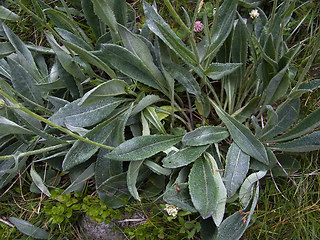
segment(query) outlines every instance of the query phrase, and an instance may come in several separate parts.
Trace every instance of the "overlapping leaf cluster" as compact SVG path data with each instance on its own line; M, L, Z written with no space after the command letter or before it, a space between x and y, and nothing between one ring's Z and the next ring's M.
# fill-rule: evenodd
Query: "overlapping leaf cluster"
M23 43L3 22L0 28L0 35L5 41L0 44L0 93L1 97L0 124L1 158L0 169L0 188L5 187L29 161L46 163L54 170L69 174L71 182L65 193L81 190L88 179L94 178L100 199L108 206L116 208L122 206L131 198L138 200L158 196L186 211L197 212L205 219L202 223L203 239L239 239L248 226L257 202L259 190L258 180L274 169L288 164L281 153L320 150L320 132L313 130L320 126L320 110L318 109L298 123L300 95L317 89L320 85L319 79L302 83L319 47L319 40L313 43L315 51L302 71L298 73L290 64L301 49L300 45L288 47L283 36L284 28L290 19L294 4L288 0L273 10L269 18L259 9L259 18L253 20L238 13L238 3L247 7L257 6L258 1L225 0L215 13L213 23L208 23L205 10L203 15L204 31L200 41L196 41L193 29L201 4L199 0L192 17L185 11L185 22L176 14L169 1L164 1L170 12L187 35L181 40L157 12L156 6L143 2L146 21L140 30L135 26L135 10L123 0L81 0L82 13L62 0L62 8L54 8L40 0L33 0L32 5L34 12L18 1L18 5L30 14L39 25L43 27L48 45L43 47ZM44 194L51 196L47 176L41 176L33 166L30 173L35 184ZM238 202L239 211L224 217L227 202ZM90 28L90 35L80 27L75 17L83 17ZM18 16L5 9L1 9L2 19L15 20ZM194 129L195 122L203 126ZM195 116L201 118L200 122L195 121Z

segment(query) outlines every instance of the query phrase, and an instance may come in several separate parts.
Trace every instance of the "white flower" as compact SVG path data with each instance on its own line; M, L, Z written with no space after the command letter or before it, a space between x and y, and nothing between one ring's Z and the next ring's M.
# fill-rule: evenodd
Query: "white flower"
M173 205L167 204L166 203L164 210L167 211L168 215L176 217L174 216L177 216L178 212L178 210L179 208Z
M249 14L252 19L254 19L258 17L259 17L259 13L257 9L253 9Z

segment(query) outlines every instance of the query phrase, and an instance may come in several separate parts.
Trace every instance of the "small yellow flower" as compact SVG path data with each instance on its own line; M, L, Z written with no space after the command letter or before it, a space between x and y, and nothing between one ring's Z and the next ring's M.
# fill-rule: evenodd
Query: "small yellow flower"
M257 9L253 9L249 14L252 19L254 19L258 17L259 17L259 13Z
M173 205L167 204L166 203L164 210L167 211L168 215L176 217L174 216L177 216L179 208Z

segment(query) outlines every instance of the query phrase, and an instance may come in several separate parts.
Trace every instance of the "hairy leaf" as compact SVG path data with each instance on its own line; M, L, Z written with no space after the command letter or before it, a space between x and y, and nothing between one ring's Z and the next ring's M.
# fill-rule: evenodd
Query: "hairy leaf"
M139 160L141 161L131 161L128 168L127 177L127 181L128 189L130 193L136 200L141 201L136 187L137 177L138 179L139 170L144 160Z
M208 144L203 146L199 146L191 147L184 148L172 154L170 154L162 160L163 162L163 166L167 168L176 168L180 167L185 166L193 162L201 156L204 151L208 148Z
M250 156L246 154L234 143L232 143L228 150L227 156L226 159L226 165L224 175L224 180L227 191L228 197L233 196L243 182L249 170L250 158Z
M228 132L225 128L212 126L203 126L185 134L182 139L183 144L187 145L188 146L200 146L214 143L218 143L229 136Z
M232 73L240 67L241 67L242 63L212 63L205 72L205 75L214 80L217 80L222 78Z
M9 221L15 225L19 231L31 237L38 239L49 239L50 235L44 230L33 225L28 222L18 218L12 217L8 217Z
M111 159L119 161L132 161L141 160L152 156L171 147L180 141L182 137L173 135L151 135L147 136L141 136L135 137L121 144L114 150L110 153L105 156Z

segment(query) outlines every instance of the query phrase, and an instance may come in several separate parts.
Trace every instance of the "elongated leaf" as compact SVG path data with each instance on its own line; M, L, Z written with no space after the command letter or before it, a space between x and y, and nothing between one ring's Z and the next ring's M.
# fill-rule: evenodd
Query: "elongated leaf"
M277 144L273 146L271 146L272 149L281 151L290 152L306 152L318 150L320 149L320 131L317 131L297 139L287 142Z
M240 202L243 207L246 207L250 201L251 198L253 194L253 188L255 183L260 179L266 175L267 171L258 171L260 172L256 172L249 175L243 183L240 189L239 196Z
M305 118L297 125L288 132L282 135L274 140L272 141L283 141L290 140L294 138L298 137L315 129L319 126L320 126L320 108L318 108L318 109L314 111Z
M54 23L56 27L57 26L59 28L65 29L72 33L78 34L79 32L77 26L73 20L68 17L66 13L63 13L57 10L50 8L48 8L43 10Z
M139 170L144 160L139 160L141 161L131 161L128 168L127 177L127 181L128 189L130 193L136 200L141 201L136 187L137 177L138 179Z
M31 177L34 183L41 191L42 192L49 197L51 196L51 195L48 189L45 185L42 179L39 174L35 171L33 164L30 171L30 173Z
M234 143L232 143L228 150L227 156L226 159L226 165L224 175L224 180L227 191L228 197L233 196L241 185L246 177L247 174L249 170L250 158L250 156L246 154Z
M213 58L228 36L232 29L236 10L237 6L238 0L227 0L223 2L223 4L219 7L217 15L218 13L218 15L215 23L211 30L211 43L205 55L203 60L210 56Z
M129 85L124 81L122 80L114 79L107 82L101 84L89 91L84 95L79 103L79 105L88 105L100 101L102 97L118 96L119 95L127 94L127 90L129 89Z
M162 100L159 96L155 95L147 95L139 101L139 102L133 110L132 113L132 115L134 115L140 112L146 108L146 107L151 105Z
M66 171L86 161L94 154L98 151L99 147L99 146L94 145L78 140L71 148L66 155L63 162L63 170ZM104 143L108 138L117 125L117 123L114 119L113 121L106 121L100 124L91 130L86 134L83 136L93 141L100 143Z
M103 34L103 30L101 28L101 23L98 17L94 12L93 8L93 4L91 0L81 0L82 7L86 20L88 24L92 30L96 38L98 38Z
M73 192L78 190L79 188L79 186L81 186L89 179L94 176L95 172L95 164L93 163L85 170L73 181L72 182L68 187L62 194L65 194Z
M140 39L137 35L135 35L126 28L118 24L119 28L119 32L121 36L124 46L142 61L143 63L157 81L157 83L161 88L165 89L167 84L165 79L164 77L156 65L155 66L154 60L146 43Z
M167 134L167 133L157 114L154 107L146 107L146 108L143 113L144 113L144 117L158 130L160 134Z
M239 240L245 231L248 227L255 208L257 204L259 193L259 185L257 184L256 186L253 200L251 202L246 208L236 212L224 220L220 226L218 230L218 233L216 237L217 240Z
M214 80L217 80L222 78L232 73L238 69L240 66L241 68L242 63L212 63L205 72L205 75Z
M185 211L193 212L197 212L197 211L194 207L190 197L188 185L187 183L183 183L179 184L174 184L169 188L165 192L163 197L165 201L171 204L180 208ZM177 189L178 187L179 191Z
M16 14L3 6L0 6L0 19L9 20L11 20L16 21L20 19L20 17Z
M23 42L23 41L16 36L11 30L11 29L4 24L2 24L3 29L5 34L9 41L12 45L16 52L22 54L18 56L23 59L26 64L24 66L27 70L33 77L35 81L39 83L43 81L37 69L37 67L31 52Z
M4 117L0 116L0 133L9 134L33 134L33 132L21 126L20 126L14 122L11 121Z
M51 33L47 32L46 31L46 36L48 41L55 53L56 53L59 60L64 69L73 76L81 80L85 80L86 78L79 66L72 57L63 50L58 44Z
M1 42L0 45L0 58L3 58L15 52L15 50L12 46L11 43L7 42Z
M316 79L306 82L302 83L299 87L299 90L303 90L312 91L318 88L320 88L320 79Z
M150 170L159 175L164 175L169 176L171 173L171 169L169 169L162 167L158 164L152 161L148 160L147 159L144 163L144 165L146 165Z
M185 45L182 41L174 32L162 18L155 10L152 6L144 1L143 4L144 11L146 18L146 23L151 31L155 34L172 50L186 62L196 66L197 62L197 60L195 56Z
M208 156L205 158L200 158L195 161L189 175L189 188L191 197L193 204L197 210L204 219L209 217L215 214L214 220L216 224L219 224L222 211L224 212L224 206L222 207L221 203L223 203L221 200L224 199L225 204L226 198L226 193L225 188L223 189L224 186L216 165L214 159ZM221 182L217 179L220 178Z
M105 156L111 159L119 161L132 161L141 160L152 156L171 147L180 141L182 137L173 135L152 135L148 136L141 136L135 137L121 144L114 150L110 153Z
M212 155L206 152L204 155L204 158L209 161L210 161L213 171L213 178L216 189L215 195L216 194L217 195L216 200L214 211L212 217L217 227L220 225L222 221L224 216L225 208L227 197L227 192L224 184L220 174L219 173L219 169L217 164L215 160L212 156Z
M114 13L116 19L118 23L123 24L121 25L126 25L128 20L129 14L127 11L129 7L129 6L126 1L127 0L108 0L108 3L110 7Z
M263 130L262 128L262 135L260 139L262 140L269 139L288 129L295 121L297 118L299 114L300 107L300 103L299 98L298 98L287 101L280 105L276 111L276 116L272 116L269 120L267 124ZM275 120L275 122L273 125L273 120Z
M115 78L117 77L114 71L103 61L96 56L91 52L76 45L69 42L63 41L64 44L68 47L75 52L86 61L91 64L99 68L107 73L111 78Z
M233 118L228 114L219 108L219 106L215 104L211 99L210 101L211 103L214 107L218 115L223 122L227 127L235 143L239 146L242 151L251 156L257 160L267 165L268 165L268 158L266 150L262 143L257 139L255 137L249 129Z
M199 102L200 100L201 90L199 85L198 83L191 73L186 69L178 65L174 64L165 64L165 68L172 77L176 80L182 85L184 86L189 93L194 94L197 98Z
M214 143L218 143L229 136L228 130L227 132L225 128L220 127L208 126L204 126L196 129L191 132L189 132L183 136L182 142L186 145L189 146L200 146Z
M172 154L170 154L162 160L163 162L163 166L167 168L176 168L180 167L185 166L193 162L201 156L204 151L208 148L208 144L203 146L199 146L191 147L184 148Z
M158 84L156 79L155 79L150 71L144 64L141 60L128 50L120 46L112 44L101 44L101 51L95 52L95 55L99 57L100 59L105 61L124 74L136 80L137 81L157 89L161 90L161 88Z
M86 49L84 50L90 51L94 50L93 47L81 38L78 36L64 29L59 28L55 28L55 29L58 33L66 42L71 43L75 45L80 47L82 49Z
M42 98L41 94L37 88L35 84L36 83L32 76L28 73L24 67L23 67L17 62L10 58L8 58L8 63L10 68L12 80L13 85L15 90L25 97L32 101L41 105L42 103Z
M31 237L38 239L49 239L50 235L44 230L33 225L28 222L18 218L13 217L9 217L9 221L15 225L19 231Z
M111 30L116 33L117 33L117 21L113 12L109 5L107 0L91 0L93 4L95 13L100 19L102 21L107 25L108 25Z
M111 98L103 98L100 102L87 106L80 105L81 99L75 101L67 104L49 118L49 120L61 126L65 126L65 123L74 127L84 127L93 125L100 122L104 119L124 101L123 99L119 99L110 97Z
M257 108L259 104L260 100L260 97L256 97L254 98L253 98L243 107L237 111L233 114L232 113L232 117L236 117L234 118L241 123L251 116Z

